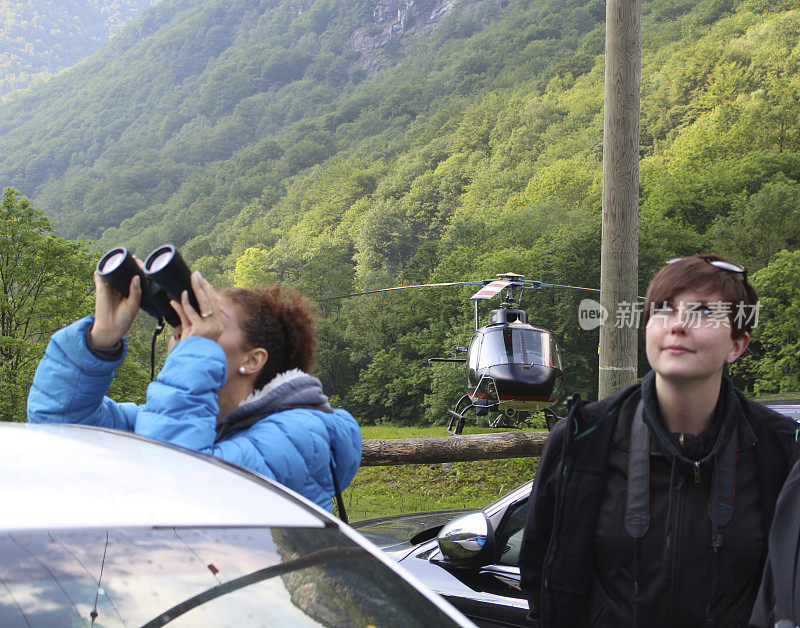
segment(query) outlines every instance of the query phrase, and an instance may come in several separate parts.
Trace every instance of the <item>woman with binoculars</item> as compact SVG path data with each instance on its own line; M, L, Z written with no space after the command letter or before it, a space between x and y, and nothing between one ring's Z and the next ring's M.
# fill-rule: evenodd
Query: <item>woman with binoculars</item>
M316 338L309 300L298 293L275 286L217 291L197 272L191 274L190 289L171 295L170 303L179 320L170 342L168 356L157 378L148 386L146 404L118 403L105 396L116 369L123 361L126 348L124 337L139 310L148 275L135 273L127 287L127 296L103 277L104 257L95 274L95 313L55 333L36 372L28 399L29 422L78 423L124 430L205 453L253 470L278 481L330 511L332 496L350 483L360 464L362 444L360 427L346 410L331 408L318 380L306 373L315 363Z

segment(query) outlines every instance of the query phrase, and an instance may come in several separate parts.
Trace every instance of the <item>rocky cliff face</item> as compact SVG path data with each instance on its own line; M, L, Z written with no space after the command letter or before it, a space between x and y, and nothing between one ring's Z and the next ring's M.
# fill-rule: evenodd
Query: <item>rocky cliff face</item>
M403 46L413 34L425 29L433 28L447 15L453 11L470 11L487 2L505 4L504 0L377 0L373 13L373 26L355 31L350 40L350 49L361 53L360 63L363 69L371 74L398 64L400 60L385 53L391 44Z

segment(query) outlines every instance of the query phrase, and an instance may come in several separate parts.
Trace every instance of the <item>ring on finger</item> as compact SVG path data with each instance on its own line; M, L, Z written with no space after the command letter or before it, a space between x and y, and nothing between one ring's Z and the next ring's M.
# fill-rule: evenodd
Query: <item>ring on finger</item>
M212 309L211 311L207 311L200 314L201 318L208 318L212 316L214 316L215 313Z

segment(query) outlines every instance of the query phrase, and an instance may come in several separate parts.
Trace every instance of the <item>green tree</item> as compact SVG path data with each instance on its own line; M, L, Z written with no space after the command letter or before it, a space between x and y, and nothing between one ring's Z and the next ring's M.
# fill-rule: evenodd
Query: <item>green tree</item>
M53 331L76 318L87 310L90 291L92 267L90 255L82 245L70 242L53 234L52 224L44 214L12 188L5 188L0 206L0 339L0 420L25 420L25 402L35 366L43 354L46 343Z
M410 368L408 359L391 350L380 350L365 369L361 371L358 381L351 389L348 399L351 403L351 409L363 424L388 422L392 424L410 425L423 423L420 409L426 390L427 378L420 376L418 368Z
M262 249L255 247L250 247L237 259L234 271L234 286L241 287L270 283L275 281L275 272L271 269L267 252Z
M760 293L760 308L757 323L748 353L735 364L732 370L733 374L745 379L750 390L756 394L765 394L800 390L800 368L797 357L800 346L800 251L789 252L785 250L778 253L770 264L752 276L752 281Z
M795 250L800 244L800 185L780 174L745 201L739 204L729 216L721 216L717 218L709 231L714 243L714 249L744 264L752 272L765 267L773 258L776 253L784 249Z

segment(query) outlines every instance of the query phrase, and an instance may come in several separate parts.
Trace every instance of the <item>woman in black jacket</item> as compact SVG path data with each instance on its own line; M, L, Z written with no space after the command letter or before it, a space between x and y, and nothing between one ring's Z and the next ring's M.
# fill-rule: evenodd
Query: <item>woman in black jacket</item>
M725 367L745 352L757 312L757 296L741 267L707 254L670 261L650 283L645 302L646 348L651 370L639 384L597 403L572 402L568 418L555 426L541 459L529 507L520 558L523 588L527 593L535 626L746 626L754 602L765 557L767 536L778 493L796 457L796 423L745 398L724 375Z

